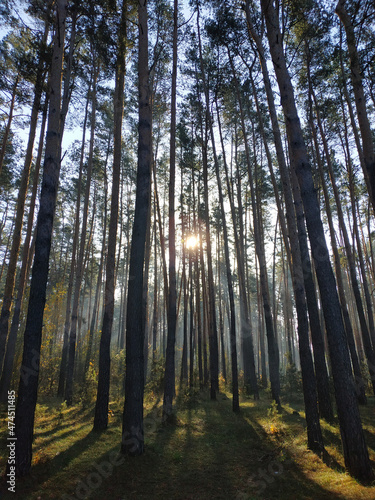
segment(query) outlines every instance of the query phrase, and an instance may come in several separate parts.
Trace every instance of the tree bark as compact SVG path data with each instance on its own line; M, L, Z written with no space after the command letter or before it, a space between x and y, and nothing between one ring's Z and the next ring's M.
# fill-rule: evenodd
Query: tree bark
M208 131L210 119L209 112L206 108L204 135L202 129L202 136L203 140L202 149L203 176L204 188L205 221L206 243L207 265L208 306L208 316L209 320L208 329L209 339L210 389L211 399L214 400L219 389L218 380L219 363L218 348L217 326L216 315L215 290L213 276L211 243L210 230L209 205L208 186L208 157L207 153L208 135ZM197 25L198 33L199 49L200 67L204 84L204 91L207 96L208 91L208 87L206 82L201 41L199 19L199 9L198 7ZM200 127L203 129L203 122Z
M17 334L18 332L23 298L26 284L30 271L35 243L35 234L32 242L31 242L34 219L35 204L39 182L39 176L43 150L45 130L47 117L48 105L48 97L46 97L41 128L37 158L35 164L33 182L27 226L26 235L23 247L22 261L16 300L4 359L4 363L0 383L0 401L4 403L7 399L8 391L10 386L13 369L13 365L16 347Z
M245 149L249 183L250 187L254 232L255 247L259 265L260 282L265 320L268 345L269 367L272 396L279 408L280 406L280 387L279 364L279 353L274 328L273 318L270 300L268 279L265 256L264 242L261 229L257 207L254 182L252 168L250 158L250 154L246 131L244 113L239 88L238 82L234 66L230 53L229 54L230 63L232 69L240 112L240 117Z
M73 399L73 388L75 364L78 317L78 313L82 282L85 266L85 251L88 246L86 242L87 236L87 226L90 197L90 191L92 178L94 147L94 143L96 120L96 84L98 76L98 69L96 66L97 62L94 55L93 65L92 88L92 109L89 152L83 210L82 217L82 223L79 248L76 270L75 283L71 316L68 352L67 372L66 381L65 392L64 396L68 405L72 405Z
M232 275L230 261L230 257L228 241L229 240L226 220L223 191L218 160L216 150L214 132L212 122L210 119L210 124L211 142L213 151L215 168L217 182L222 223L224 248L225 262L228 290L230 310L230 327L229 331L230 339L231 361L232 377L232 408L234 412L239 412L240 408L239 403L238 380L237 352L236 341L236 315ZM208 97L208 93L206 93L206 106L209 107Z
M237 260L237 268L239 280L240 302L240 312L242 359L243 365L245 390L253 394L255 399L259 399L259 394L256 376L255 367L253 337L249 312L248 301L248 295L246 287L246 283L244 259L244 246L242 212L241 207L239 207L239 218L236 214L226 158L224 142L223 137L218 103L216 98L216 107L219 133L222 151L227 190L231 212ZM238 201L241 202L241 195L239 192ZM237 231L237 221L239 225L239 231Z
M364 174L367 182L370 198L375 212L375 157L373 137L366 107L366 99L363 86L361 70L354 29L353 22L346 9L346 0L339 0L335 11L339 18L345 29L350 60L350 71L354 94L359 126L361 132L363 156L365 167Z
M13 87L12 95L11 100L8 118L4 133L3 138L2 144L0 152L0 174L1 174L5 156L7 144L13 118L14 109L15 101L17 93L17 89L19 81L19 74L17 74Z
M39 112L45 76L44 72L45 44L48 36L49 26L46 21L44 33L40 44L39 59L34 90L34 97L30 120L30 125L28 141L18 195L14 228L4 291L4 297L1 310L0 319L0 373L3 364L6 342L8 336L10 312L13 301L13 296L16 277L16 272L21 241L25 205L29 183L29 179L31 166Z
M358 479L365 480L371 480L373 475L364 436L359 412L354 390L354 384L351 372L349 355L337 292L336 285L329 258L329 254L324 235L323 225L321 219L318 201L313 181L311 168L296 107L294 93L283 50L279 22L274 5L267 0L261 0L261 4L266 23L270 50L281 96L281 102L285 119L290 152L300 187L304 206L307 226L320 292L327 332L338 413L344 454L345 464L349 472Z
M113 322L115 295L115 287L116 243L119 206L119 195L121 164L121 154L122 148L121 143L125 76L126 66L125 62L127 30L127 0L122 1L121 21L118 30L118 46L114 103L114 140L112 186L112 191L108 237L106 271L106 277L104 297L104 311L99 356L99 370L94 422L94 431L100 431L106 429L108 425L108 413L110 378L110 347ZM139 304L142 305L142 297ZM141 293L143 294L143 287Z
M342 233L347 258L350 277L353 292L359 320L360 324L364 349L371 378L372 386L375 394L375 353L371 341L370 333L364 312L362 298L358 281L355 263L349 237L344 218L340 194L337 186L328 146L321 119L317 101L314 92L311 92L315 103L315 109L319 131L321 135L325 153L326 161L334 194L339 222Z
M57 395L63 398L65 391L65 387L67 371L67 365L69 346L69 336L71 321L71 311L74 279L76 268L76 259L79 234L79 219L81 200L81 191L83 167L84 153L86 133L86 128L88 116L89 99L89 95L91 87L91 81L90 83L86 103L81 146L80 161L77 193L74 228L69 277L67 291L66 308L64 328L62 353L61 358L59 374L59 379Z
M169 195L168 227L169 233L169 277L168 300L168 327L164 382L163 415L165 419L170 419L173 411L173 400L175 393L175 347L177 316L176 309L177 292L176 289L176 261L175 238L175 183L176 171L175 167L176 159L176 115L177 59L178 27L178 0L174 0L174 12L173 17L174 21L173 34L173 50L172 73L171 106L170 145L170 162Z
M143 408L144 378L143 355L144 340L142 334L143 330L142 303L146 233L147 222L149 210L151 166L151 114L148 59L148 29L147 0L139 0L138 7L139 43L138 52L139 106L139 121L138 164L135 213L130 256L129 281L126 332L126 362L125 399L123 419L123 429L121 451L126 454L133 455L141 455L144 451Z
M56 4L56 30L51 67L50 88L50 100L42 186L37 224L37 231L34 262L33 266L28 309L24 339L24 344L21 373L19 385L15 419L16 447L16 475L23 476L29 473L31 465L33 432L35 409L37 398L44 306L45 306L48 275L48 268L55 208L60 168L60 121L61 87L67 7L67 0L58 0Z

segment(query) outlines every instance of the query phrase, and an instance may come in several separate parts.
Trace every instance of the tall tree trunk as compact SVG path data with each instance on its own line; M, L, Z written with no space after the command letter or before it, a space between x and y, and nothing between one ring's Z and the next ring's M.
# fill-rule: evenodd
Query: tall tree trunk
M329 195L327 185L325 179L322 161L319 150L316 133L313 123L312 128L314 144L316 151L316 156L323 192L328 222L330 231L331 245L333 253L338 292L341 306L346 335L350 352L358 401L361 404L367 404L367 399L365 393L365 383L362 376L359 359L356 347L352 324L350 318L344 286L339 252L337 246Z
M374 212L375 210L375 157L373 136L366 107L366 99L363 86L360 63L353 23L346 9L346 0L339 0L335 11L339 18L345 29L350 60L350 70L357 112L359 127L361 132L363 156L365 167L364 174L367 181L368 189Z
M90 83L86 103L81 145L79 172L75 216L75 220L72 247L69 277L67 291L66 307L62 351L59 374L59 379L57 395L63 398L65 391L65 387L67 372L67 366L69 347L69 336L71 321L71 313L73 290L74 280L76 268L77 246L78 246L80 218L81 196L81 192L83 169L86 132L86 128L88 117L89 101L89 97L91 89L91 80Z
M156 204L154 200L154 279L153 302L153 309L152 332L152 361L155 362L156 361L157 341L157 332L159 320L159 287L158 272L157 251L158 247L157 230Z
M178 32L178 0L174 0L174 7L173 48L172 77L171 102L170 148L170 162L169 195L168 225L169 235L169 277L168 300L168 325L167 344L165 365L164 386L163 415L164 419L170 418L173 410L173 400L175 393L175 347L177 316L176 311L176 300L177 296L176 287L176 261L175 238L175 183L176 171L175 167L176 159L176 97L177 75L177 54Z
M220 110L216 99L216 105L218 125L222 151L227 190L229 201L234 231L235 245L236 251L239 281L240 301L241 347L242 345L242 357L243 365L245 390L254 394L254 399L259 399L259 394L256 377L253 340L251 324L248 303L249 303L247 293L245 272L244 257L245 252L244 245L242 212L241 205L239 208L239 218L236 214L226 158L225 149L220 118ZM238 200L241 204L241 193L239 192ZM239 227L239 231L236 230L238 221Z
M93 61L92 94L92 105L90 139L89 153L86 180L83 211L82 216L82 223L78 256L76 270L76 276L71 317L68 352L68 357L66 383L64 395L68 405L71 405L73 401L73 386L75 365L78 317L79 304L81 292L82 280L84 274L85 264L85 251L90 245L86 244L87 236L87 226L90 197L90 191L92 178L94 147L94 143L96 120L96 85L98 74L95 57Z
M100 293L103 277L103 271L105 259L106 243L107 221L107 173L106 169L108 154L107 155L104 174L104 207L103 222L102 245L99 266L98 270L96 288L92 313L90 327L88 333L88 342L84 367L84 374L86 374L89 368L89 364L92 358L95 328L97 320L100 298Z
M222 376L225 381L227 381L227 375L225 353L224 325L223 308L223 300L225 300L222 295L221 270L221 259L222 247L220 235L218 227L217 234L216 242L217 250L217 257L218 267L217 265L218 273L218 279L217 284L219 297L218 298L219 325L219 329L221 364Z
M13 370L13 365L16 347L17 334L18 332L25 287L30 271L35 241L30 245L33 231L35 204L39 182L39 176L43 150L45 130L47 117L48 105L48 97L46 97L40 134L39 144L33 179L33 183L30 204L25 241L23 245L23 251L21 269L18 284L17 296L14 309L11 326L4 359L4 363L0 383L0 402L6 402Z
M138 164L135 214L133 229L130 260L126 334L126 366L125 395L122 442L121 449L123 453L131 455L141 455L144 451L143 406L144 380L143 353L144 340L142 336L143 329L142 306L143 280L147 220L149 212L151 165L151 114L148 61L148 29L147 0L142 0L138 5L139 43L138 52L139 102L139 125Z
M343 102L342 104L344 128L345 132L343 149L346 150L346 162L348 173L350 198L353 217L353 231L357 245L357 256L362 278L361 280L366 304L369 332L373 348L374 351L375 347L375 330L372 303L364 260L359 231L356 207L357 202L355 194L355 182L352 162L349 143L345 112L344 111Z
M208 154L207 150L208 140L208 132L210 120L209 110L206 105L204 135L202 130L202 136L203 140L202 149L203 176L204 188L205 221L206 243L207 267L208 303L208 313L209 322L208 326L209 344L210 384L210 393L212 401L216 399L216 394L219 390L218 379L219 365L218 344L215 297L215 289L213 275L212 256L210 230L209 203L208 186ZM204 64L203 60L200 27L200 13L198 7L197 23L199 50L200 66L206 99L207 103L209 90L206 81ZM201 123L201 129L203 129L203 123Z
M234 412L239 412L240 409L239 404L238 379L237 353L236 340L236 316L233 285L228 239L229 241L226 219L223 192L218 159L217 157L214 132L212 122L211 120L208 125L210 125L211 141L214 157L215 170L219 196L219 200L222 223L225 261L226 273L228 289L230 309L230 338L231 358L232 380L232 396L233 394L232 407ZM206 93L206 105L209 113L209 108L208 93Z
M248 174L251 196L251 200L253 216L254 232L255 247L259 265L261 291L265 318L266 330L268 345L269 367L272 397L280 408L280 388L279 365L279 353L274 328L273 318L270 300L268 278L266 264L264 243L257 208L255 189L248 142L247 138L244 114L237 77L232 59L229 53L231 67L234 78L236 91L240 112L240 117L245 149Z
M67 0L58 0L56 4L56 30L51 67L50 88L50 100L46 141L44 167L39 213L37 222L35 253L30 290L30 294L24 339L24 344L21 375L19 384L15 418L16 448L16 475L21 476L28 474L31 466L33 432L35 409L37 398L44 306L45 306L52 232L60 168L60 136L59 132L60 126L61 82L63 66L64 44L67 7Z
M19 80L19 74L17 74L13 87L11 101L10 105L8 118L4 133L1 147L0 152L0 174L1 174L5 156L7 144L13 118L15 101L16 97Z
M360 287L357 277L356 267L348 233L345 223L340 194L337 186L327 141L325 135L315 94L311 88L312 97L315 103L315 111L320 132L324 148L326 158L326 162L328 169L334 194L339 222L342 233L348 264L350 277L356 306L361 329L362 337L373 389L375 394L375 353L371 342L370 333L364 311Z
M354 384L351 372L350 361L335 280L330 263L318 201L313 181L311 168L295 103L294 93L283 50L278 17L274 5L267 0L261 0L262 9L266 22L269 45L280 92L290 151L300 187L304 207L309 238L313 256L323 309L329 346L336 398L345 462L348 471L358 479L369 480L373 478L373 474L363 433L360 416L354 390Z
M44 73L45 45L48 36L49 28L48 22L46 22L44 34L40 44L39 59L34 90L34 99L31 114L28 141L18 195L14 228L5 285L4 294L0 317L0 373L3 364L6 342L8 336L10 312L13 301L13 296L15 284L18 259L21 242L24 213L25 205L29 183L29 179L38 119L45 75Z
M106 429L108 425L108 413L110 378L110 348L114 309L115 295L115 277L116 244L118 220L121 161L121 143L125 78L126 64L125 65L127 30L127 11L128 5L127 0L122 1L121 21L118 30L118 48L116 70L116 78L114 102L114 140L112 186L112 191L108 237L105 290L104 295L104 311L100 343L98 383L94 422L94 430L98 431ZM130 271L130 280L133 275ZM143 304L141 299L139 305Z
M152 241L151 232L151 189L150 191L149 210L147 222L146 244L145 249L144 273L143 286L143 312L142 316L144 319L143 327L144 349L144 367L145 379L147 375L148 359L149 331L149 319L148 296L149 266L150 265L151 249L151 239Z
M280 198L276 196L281 228L287 253L287 259L292 273L293 285L297 314L299 347L301 366L309 448L321 453L324 449L319 420L317 393L317 388L319 397L319 409L322 416L328 420L333 421L333 412L330 399L328 374L325 363L323 337L320 327L318 311L315 294L315 290L312 280L308 280L308 274L304 273L303 264L311 275L311 269L307 246L307 240L303 225L304 213L297 212L295 216L292 191L283 151L279 151L278 157L282 160L279 167L284 189L287 211L287 223L285 222ZM272 160L265 135L262 116L260 110L256 89L250 72L253 91L269 168L274 189L276 195L277 191L276 180L273 171ZM306 306L306 299L309 312L314 349L314 356L316 364L316 370L314 373L314 366L309 343L308 322ZM299 193L295 186L295 200ZM274 122L274 127L278 129L278 123ZM271 106L274 105L272 95L271 102ZM301 253L304 248L307 252ZM300 210L303 207L299 203ZM288 233L290 242L289 248Z

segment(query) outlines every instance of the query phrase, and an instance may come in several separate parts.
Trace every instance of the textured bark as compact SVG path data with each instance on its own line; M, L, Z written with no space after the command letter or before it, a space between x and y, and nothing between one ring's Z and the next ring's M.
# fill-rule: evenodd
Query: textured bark
M89 368L89 364L93 357L93 349L94 335L98 312L101 286L102 286L103 272L104 262L105 258L106 244L107 214L106 203L107 205L107 184L105 181L105 210L103 218L103 223L102 246L99 265L97 276L97 280L95 294L90 326L88 333L88 342L85 361L84 366L84 374L86 374ZM106 173L105 178L106 180Z
M365 383L362 376L359 359L356 347L352 325L349 314L345 292L344 288L340 257L337 246L335 231L330 203L330 199L325 178L321 155L320 155L314 123L312 121L312 127L313 137L317 161L323 192L330 233L331 244L333 252L336 278L338 291L342 312L346 335L350 352L355 383L358 401L361 404L367 404L367 399L365 393Z
M108 422L109 389L110 385L110 346L114 312L115 290L116 243L119 206L119 195L121 164L121 144L125 75L126 67L125 63L127 27L127 0L123 0L121 18L118 34L118 46L115 89L114 104L114 140L112 182L112 191L109 226L106 267L106 278L104 296L104 311L100 343L98 383L94 422L94 430L99 431L107 428ZM148 224L145 220L145 229ZM139 304L142 305L142 297Z
M56 4L56 30L51 67L50 88L50 100L46 141L43 177L36 231L37 231L34 262L33 266L28 309L24 339L24 344L21 373L18 391L18 397L16 406L15 431L17 437L16 446L16 474L20 477L29 473L31 465L33 432L35 409L37 398L44 306L45 306L49 259L60 166L59 152L60 148L60 122L61 88L67 4L67 0L58 0Z
M206 109L205 124L205 129L203 137L202 154L204 191L205 219L206 244L207 264L208 312L209 323L208 325L209 345L210 383L211 399L214 400L219 389L218 380L219 364L217 326L215 296L215 289L213 275L212 256L210 230L209 203L208 188L208 157L207 153L208 133L210 118L208 109ZM197 26L198 32L199 50L200 66L206 97L208 92L208 87L206 81L203 59L199 20L199 9L198 7Z
M356 206L357 202L355 192L355 175L353 171L352 159L351 159L348 135L347 124L343 105L342 103L344 130L345 130L344 141L344 150L346 150L346 162L348 173L351 204L353 219L352 226L353 224L353 231L357 245L357 258L361 274L361 279L365 300L367 311L367 316L369 332L372 344L373 350L375 345L375 331L372 302L367 275L367 271L365 267L364 259L360 236L359 232L358 221L356 210Z
M300 211L295 214L291 184L281 143L277 143L277 149L280 173L283 184L286 209L286 222L284 217L280 198L276 195L280 223L287 253L288 262L291 270L297 314L299 347L302 375L307 427L308 447L321 453L324 449L319 420L318 403L321 416L331 421L333 420L333 412L329 392L329 383L327 369L325 363L323 337L320 326L314 286L312 282L310 261L307 246L307 240L304 228L304 216L297 186L293 186L295 195L296 208L300 207ZM265 135L262 116L260 112L256 89L251 76L252 86L265 149L275 193L277 193L276 180L273 171L272 160ZM274 131L275 143L280 135L271 87L270 87L267 66L263 70L270 111L274 118L272 122ZM309 325L307 315L307 306L308 308L314 347L315 371L309 343ZM258 52L263 53L263 47L260 39L256 36Z
M8 118L3 137L2 145L0 151L0 174L1 174L5 156L7 144L13 118L15 101L17 93L17 89L19 81L19 75L17 74L13 87L11 101L10 105Z
M139 101L139 121L138 164L135 213L132 237L130 259L126 335L126 362L125 399L123 421L123 429L121 451L126 454L133 455L141 455L144 451L143 408L144 378L143 355L144 340L142 336L143 329L142 306L143 278L147 221L149 210L151 166L151 115L148 60L147 0L141 0L138 5L139 40L138 55Z
M245 150L249 183L250 187L254 232L255 247L259 265L260 282L268 345L269 367L272 397L280 407L280 387L279 364L279 352L274 327L273 317L269 292L268 278L266 264L264 243L261 224L259 217L258 206L256 199L255 187L246 130L244 114L237 78L233 62L229 53L231 67L234 77L236 91L240 112L240 116L242 131L244 139Z
M362 146L364 163L365 167L364 174L367 182L369 193L373 208L375 211L375 155L373 137L366 107L366 99L363 86L361 70L354 29L353 22L346 9L346 0L339 0L336 6L336 13L339 17L345 29L349 54L350 60L350 71L354 94L359 126L362 138Z
M239 412L240 408L239 403L238 380L237 352L236 341L236 316L233 284L228 241L229 240L227 227L223 192L218 159L216 152L215 139L212 122L210 120L210 128L211 140L214 158L216 177L217 182L222 223L225 261L226 273L229 299L230 315L230 326L229 330L231 358L232 382L232 407L234 412ZM209 107L208 97L208 93L206 93L206 106Z
M6 341L8 336L10 312L13 301L13 296L15 284L18 259L21 242L24 213L27 194L29 183L29 179L38 119L45 75L44 72L45 44L48 36L49 28L48 22L46 23L43 37L40 46L39 61L37 70L33 104L31 114L28 141L18 194L14 227L12 241L5 284L3 301L0 316L0 373L2 367L5 353ZM18 80L17 76L16 85Z
M91 88L91 83L90 85L87 96L81 145L80 160L76 205L75 214L75 220L72 247L70 266L70 270L67 291L66 307L62 351L60 366L58 389L57 395L63 398L65 391L65 387L67 372L67 367L69 344L69 336L71 321L71 313L73 289L76 266L77 249L79 236L80 207L81 203L81 191L83 168L84 153L86 133L86 128L88 116L89 99L89 95Z
M13 364L15 355L17 335L19 328L22 304L26 283L30 272L33 253L35 246L35 234L31 243L33 229L35 204L39 182L39 176L43 150L48 107L48 97L46 97L43 113L42 125L41 127L38 151L33 178L33 184L31 196L25 240L23 245L23 249L21 269L18 284L17 295L5 354L3 368L0 383L0 402L6 402L13 371Z
M244 250L243 225L242 216L237 217L234 204L232 189L229 176L224 143L221 125L219 107L216 99L217 119L222 151L227 191L230 207L233 227L235 228L234 233L237 262L237 268L239 280L240 302L241 345L241 350L243 366L245 390L253 394L255 399L259 399L259 394L256 375L254 354L253 337L249 312L248 303L248 295L246 285L244 258ZM237 198L241 203L241 192ZM239 214L242 214L241 205L239 208ZM236 230L239 224L239 231Z
M364 436L357 402L355 397L354 384L351 371L349 353L347 345L335 280L329 258L329 254L325 239L323 226L320 215L319 205L313 181L311 168L295 103L294 93L283 50L278 17L272 3L267 0L261 0L262 10L265 18L271 55L278 83L285 120L290 152L300 187L304 207L309 238L317 276L327 332L338 414L345 462L348 471L358 479L371 480L373 475Z
M165 368L164 385L163 414L165 419L171 418L173 407L173 400L175 393L175 347L177 316L176 309L177 292L176 289L176 261L175 238L175 183L176 171L175 167L176 159L176 97L177 75L178 12L178 1L174 0L173 54L171 101L170 149L170 162L168 223L169 237L169 277L168 300L168 329Z
M371 341L369 328L365 317L360 287L357 276L356 266L347 228L345 223L340 194L337 186L328 146L321 119L317 101L314 93L312 91L312 95L315 102L315 109L318 126L322 139L328 169L334 194L339 222L343 238L348 263L350 278L360 325L364 349L371 378L372 386L375 394L375 353Z
M79 248L77 262L75 277L75 283L71 317L68 352L67 373L65 391L64 396L69 406L73 401L73 381L76 359L76 349L78 317L78 313L81 291L83 272L85 268L85 250L90 246L86 243L87 235L87 226L89 206L93 164L94 144L96 117L96 83L98 75L95 58L93 62L92 95L92 109L89 152L87 170L83 212L82 215L82 223Z

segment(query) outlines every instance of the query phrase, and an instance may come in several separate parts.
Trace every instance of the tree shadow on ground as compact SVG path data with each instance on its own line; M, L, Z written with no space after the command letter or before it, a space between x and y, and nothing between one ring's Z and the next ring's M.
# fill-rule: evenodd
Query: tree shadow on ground
M266 499L277 498L281 500L291 498L328 500L342 497L325 490L309 479L303 471L288 456L283 448L268 439L264 430L255 420L251 424L245 417L246 412L251 418L251 408L234 415L228 402L223 400L221 394L218 401L206 401L196 406L188 406L179 409L177 424L157 431L146 447L146 452L143 457L126 458L124 463L115 469L112 474L89 498L101 500L105 492L113 498L145 500L153 499L194 500L203 500L212 499L223 500L232 499L237 500Z
M35 500L39 497L43 500L87 498L93 500L108 498L116 500L228 500L267 500L271 499L288 500L294 498L300 500L318 499L323 500L345 498L342 494L335 494L318 485L307 471L294 461L283 443L271 438L257 419L265 412L264 408L242 406L240 414L233 413L230 402L225 395L219 394L217 401L210 401L207 395L203 394L195 401L180 401L174 425L161 425L161 408L153 407L145 416L145 454L138 457L126 457L119 454L121 439L121 417L113 420L109 429L102 433L89 432L70 447L47 462L40 462L33 467L32 476L17 483L18 494L5 497L14 500ZM301 426L301 415L285 416ZM374 498L373 489L368 489L368 499Z

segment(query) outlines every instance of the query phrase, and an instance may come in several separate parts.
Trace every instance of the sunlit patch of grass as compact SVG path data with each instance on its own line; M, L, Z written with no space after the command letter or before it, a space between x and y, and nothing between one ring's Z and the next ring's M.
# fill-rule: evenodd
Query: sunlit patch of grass
M17 481L17 493L8 498L27 500L58 500L64 492L76 500L77 487L88 488L86 498L96 500L107 498L119 499L226 500L256 499L301 500L360 499L375 500L375 488L361 485L342 470L343 460L338 425L321 421L325 444L331 460L328 464L306 448L306 429L302 397L284 402L282 412L278 413L267 395L262 393L259 402L245 396L241 396L241 412L237 415L232 412L230 393L220 393L216 401L210 401L208 393L184 391L177 400L174 425L162 426L162 398L157 393L145 397L145 454L134 458L122 457L120 465L110 466L110 456L119 452L121 439L123 401L111 402L108 431L100 433L92 433L93 407L84 409L80 406L67 407L54 400L46 400L37 406L32 476ZM367 438L371 442L370 455L374 459L374 401L370 401L368 407L361 409ZM95 476L98 483L89 483Z

